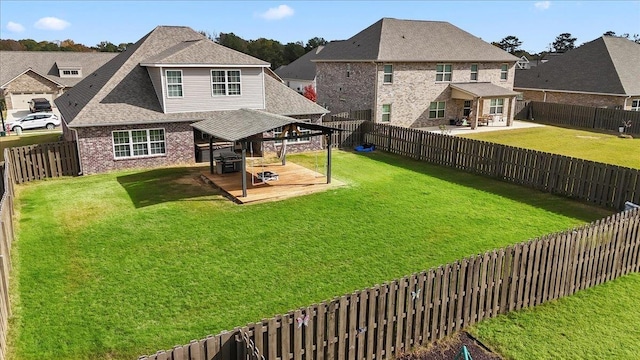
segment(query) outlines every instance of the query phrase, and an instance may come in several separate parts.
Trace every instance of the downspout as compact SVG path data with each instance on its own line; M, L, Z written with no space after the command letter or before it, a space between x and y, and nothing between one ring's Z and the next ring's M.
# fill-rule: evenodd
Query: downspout
M378 77L379 79L377 64L375 61L372 61L372 64L374 64L375 72L375 78L374 95L374 99L372 113L372 122L377 123L377 108L378 100L377 96L378 84Z
M81 150L80 150L78 134L77 129L72 128L68 127L68 125L65 120L65 124L67 124L67 128L69 129L75 133L76 145L77 150L78 154L79 171L78 176L82 175L83 173L82 166L83 168L82 161Z
M543 102L546 102L546 90L543 90Z
M622 110L626 110L627 103L627 99L628 100L633 96L631 95L630 95L624 99L623 108Z

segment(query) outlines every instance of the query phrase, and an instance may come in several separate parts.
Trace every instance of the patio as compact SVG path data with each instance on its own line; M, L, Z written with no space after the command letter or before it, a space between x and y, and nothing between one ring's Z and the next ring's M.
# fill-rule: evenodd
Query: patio
M507 121L497 121L489 122L489 125L479 126L475 129L473 129L469 126L444 125L444 128L440 128L439 126L419 128L419 129L434 133L442 133L453 136L478 133L483 132L498 131L515 130L519 129L546 126L541 124L523 121L514 120L510 126L507 126Z
M218 174L212 174L208 171L203 171L202 176L223 192L236 203L241 204L275 201L310 194L344 186L344 183L333 179L331 183L327 183L327 179L325 175L288 161L285 165L277 163L248 166L246 172L238 172ZM278 175L278 179L265 182L258 180L258 173L269 171ZM242 174L246 174L247 194L243 198L242 179Z

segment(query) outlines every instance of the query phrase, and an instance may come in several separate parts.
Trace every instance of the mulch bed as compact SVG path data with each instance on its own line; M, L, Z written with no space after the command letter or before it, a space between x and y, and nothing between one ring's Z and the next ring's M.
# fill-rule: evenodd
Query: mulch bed
M504 359L498 354L494 353L480 342L466 332L461 332L436 342L426 347L417 349L413 352L399 356L396 360L450 360L454 359L461 349L463 345L467 347L467 349L473 360L499 360Z

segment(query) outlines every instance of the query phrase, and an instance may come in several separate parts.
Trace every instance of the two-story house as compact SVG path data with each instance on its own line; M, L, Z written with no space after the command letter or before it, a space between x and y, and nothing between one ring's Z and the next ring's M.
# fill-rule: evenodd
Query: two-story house
M518 58L447 22L406 20L383 18L347 40L336 43L320 52L315 59L318 102L333 113L354 110L373 109L374 121L409 127L423 127L449 123L453 119L466 117L477 122L477 116L490 114L510 124L513 118L515 101L518 94L513 90L515 68Z
M315 89L316 87L316 65L313 61L324 48L331 45L331 43L323 46L319 46L313 49L289 64L281 66L274 72L291 88L302 94L304 93L304 88L310 85Z
M64 138L77 141L81 168L85 175L118 169L149 167L190 163L195 161L196 142L203 140L202 134L194 124L205 121L207 127L218 127L238 133L247 128L255 129L256 121L265 120L265 124L281 123L286 125L285 117L305 123L320 124L326 110L288 88L268 70L269 63L214 43L189 27L159 26L103 66L89 74L72 89L55 100L62 116ZM294 152L298 149L320 149L321 138L295 138L288 150ZM258 133L250 150L260 153L276 150L275 141L263 142ZM272 135L281 130L267 126Z

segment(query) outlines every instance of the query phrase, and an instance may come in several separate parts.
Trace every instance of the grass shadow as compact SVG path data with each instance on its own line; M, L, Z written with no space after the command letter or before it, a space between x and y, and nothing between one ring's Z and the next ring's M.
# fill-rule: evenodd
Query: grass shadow
M200 180L200 172L203 168L180 167L178 168L166 168L154 169L121 176L117 177L117 181L127 192L135 207L140 208L167 202L184 201L222 201L222 199L215 199L210 197L213 195L220 195L219 191ZM207 197L204 199L195 199L195 198Z
M616 212L615 210L597 206L575 199L569 198L491 178L425 162L379 151L364 153L352 151L352 153L393 166L400 167L418 173L466 187L489 193L565 216L573 217L586 222L590 222L610 215Z

